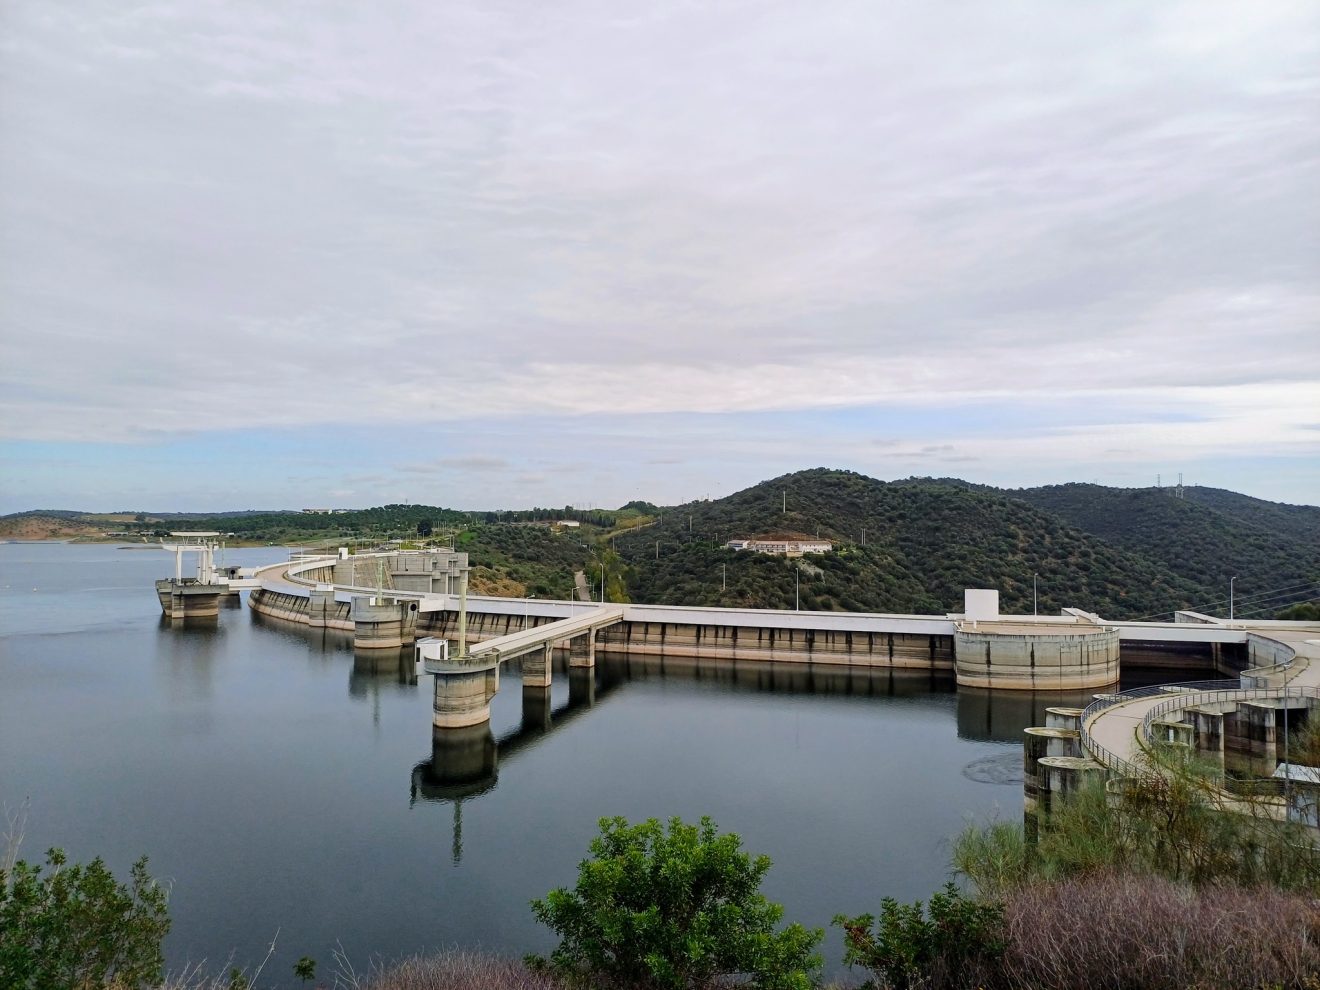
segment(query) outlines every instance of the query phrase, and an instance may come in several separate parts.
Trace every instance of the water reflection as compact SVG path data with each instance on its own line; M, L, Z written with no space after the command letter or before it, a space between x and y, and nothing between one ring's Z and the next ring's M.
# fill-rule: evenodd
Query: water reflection
M171 696L175 700L210 698L213 694L216 658L224 647L224 630L215 617L191 617L176 622L162 615L158 624L154 645L155 655L165 673Z
M1057 706L1084 707L1092 701L1096 692L1092 689L1051 692L1022 692L963 687L957 689L957 730L959 738L973 740L1022 744L1024 727L1046 725L1046 708Z
M597 652L603 667L625 680L635 680L674 677L762 692L835 696L886 697L914 697L955 690L953 672L785 662L741 661L722 659L640 656L619 652Z
M411 775L410 806L420 801L452 802L454 809L451 855L453 865L459 865L462 855L462 802L494 790L497 786L500 760L508 761L592 707L619 687L627 679L618 676L618 671L602 668L567 668L569 687L568 702L557 708L553 708L551 689L538 686L524 686L522 690L522 713L519 727L495 740L489 723L458 729L432 729L431 759L416 764Z

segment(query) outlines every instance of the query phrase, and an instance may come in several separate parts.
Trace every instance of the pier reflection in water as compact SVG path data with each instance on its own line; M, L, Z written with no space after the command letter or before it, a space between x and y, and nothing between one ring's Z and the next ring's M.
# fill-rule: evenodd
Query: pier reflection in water
M522 718L518 727L496 739L488 722L479 725L453 729L432 729L431 759L416 764L412 771L410 805L419 800L449 802L453 805L451 860L456 867L462 859L462 801L490 792L497 786L500 762L513 760L523 750L595 705L598 698L605 698L623 682L609 672L583 668L567 668L569 687L568 702L553 709L551 690L536 686L525 686L522 690Z

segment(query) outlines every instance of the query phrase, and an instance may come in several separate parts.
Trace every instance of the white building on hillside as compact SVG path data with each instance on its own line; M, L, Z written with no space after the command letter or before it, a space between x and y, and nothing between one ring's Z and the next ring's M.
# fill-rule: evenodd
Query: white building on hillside
M829 552L833 548L832 541L804 539L737 539L728 541L725 545L729 549L790 556L801 556L805 554L820 554Z

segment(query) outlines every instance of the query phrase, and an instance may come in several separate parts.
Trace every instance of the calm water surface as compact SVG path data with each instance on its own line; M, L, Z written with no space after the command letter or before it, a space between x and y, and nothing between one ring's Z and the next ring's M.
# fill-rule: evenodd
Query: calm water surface
M774 861L764 888L792 920L823 927L836 912L875 911L881 897L922 898L948 879L949 840L968 818L1021 815L1021 728L1042 723L1046 705L1077 702L1079 694L989 697L919 675L853 675L743 664L694 671L689 664L613 657L601 662L590 682L557 670L548 727L541 711L524 713L517 668L507 672L492 708L491 738L455 751L432 751L429 678L413 679L398 656L355 655L348 637L260 619L245 608L227 609L209 629L162 626L152 580L172 573L173 557L162 552L98 546L13 544L0 548L0 801L11 814L26 806L26 858L60 845L76 860L101 855L118 874L145 852L153 874L173 882L168 962L252 965L278 932L277 954L266 971L280 978L303 953L328 966L337 942L360 968L373 960L455 945L515 955L549 949L553 939L532 920L527 902L557 885L571 885L601 816L712 818ZM267 563L287 555L273 548L228 552L229 563ZM839 970L840 939L830 931L825 948L828 969Z

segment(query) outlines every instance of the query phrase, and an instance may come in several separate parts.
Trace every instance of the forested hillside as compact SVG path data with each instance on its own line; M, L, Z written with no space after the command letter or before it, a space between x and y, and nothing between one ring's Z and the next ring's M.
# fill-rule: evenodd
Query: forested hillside
M1315 595L1315 583L1320 574L1320 509L1272 503L1217 489L1184 488L1185 498L1174 497L1171 489L1117 489L1088 484L1071 484L1022 490L1011 494L1118 548L1138 554L1203 587L1196 604L1227 613L1228 588L1232 576L1240 614L1263 614Z
M1008 494L949 481L917 480L885 483L850 472L816 469L774 479L717 501L695 503L669 510L648 530L616 539L616 550L629 569L629 590L635 601L793 608L796 594L802 608L931 612L960 611L965 587L999 588L1005 612L1032 612L1032 576L1036 573L1041 613L1056 613L1064 605L1084 608L1111 617L1135 617L1192 605L1205 595L1206 587L1147 558L1106 542ZM838 541L836 552L799 561L723 549L724 541L780 531L816 535Z
M1071 605L1117 619L1167 616L1180 607L1226 615L1229 580L1234 577L1238 616L1270 617L1291 604L1320 600L1320 508L1273 503L1228 491L1191 487L1178 499L1167 489L1114 489L1085 483L1006 491L953 479L912 479L886 483L851 472L822 468L785 475L720 499L667 508L636 501L616 510L537 509L472 512L422 505L391 505L336 513L264 512L185 514L30 512L0 518L0 535L11 539L96 538L109 531L148 541L173 529L202 528L233 534L233 541L369 547L390 539L411 546L456 543L471 554L474 590L490 594L568 597L577 569L612 600L699 605L940 613L960 610L965 587L998 588L1004 612L1031 613L1033 574L1042 615ZM818 535L836 544L829 554L795 559L724 549L726 540L779 534ZM576 528L547 525L561 519L574 520Z

